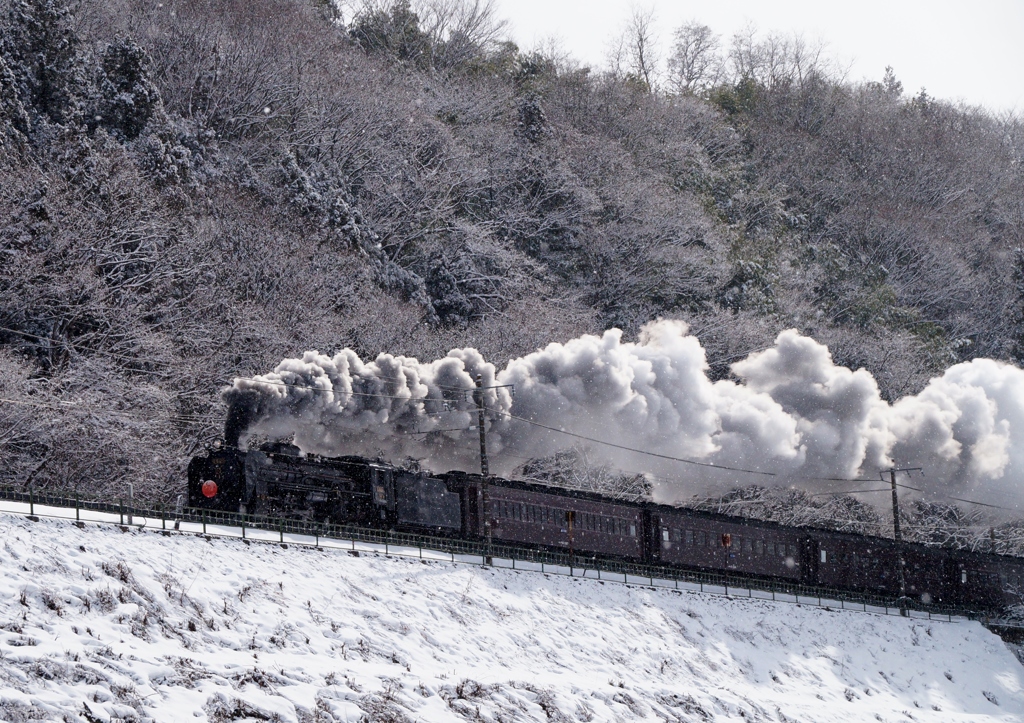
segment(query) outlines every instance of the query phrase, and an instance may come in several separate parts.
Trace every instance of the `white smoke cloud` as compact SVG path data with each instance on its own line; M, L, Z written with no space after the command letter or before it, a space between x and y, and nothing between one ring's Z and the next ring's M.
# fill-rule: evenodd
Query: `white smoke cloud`
M839 490L844 486L814 478L874 477L894 464L924 467L928 490L1016 507L1024 480L1024 370L985 358L953 366L919 393L890 405L880 398L877 383L867 371L835 366L827 348L793 330L781 332L773 347L732 365L737 380L709 381L704 350L682 321L656 321L645 326L636 342L624 342L618 329L549 346L511 362L499 372L474 349L458 349L431 363L383 354L366 363L348 349L330 357L314 352L281 362L272 373L234 382L224 395L231 404L249 404L248 433L289 438L305 451L328 455L381 453L394 460L413 456L434 470L479 469L476 405L470 394L478 374L486 389L488 444L492 471L505 475L528 458L548 455L580 441L555 429L629 448L592 444L593 451L624 471L650 473L656 477L656 497L665 502L754 482ZM685 464L664 457L773 473L771 477Z

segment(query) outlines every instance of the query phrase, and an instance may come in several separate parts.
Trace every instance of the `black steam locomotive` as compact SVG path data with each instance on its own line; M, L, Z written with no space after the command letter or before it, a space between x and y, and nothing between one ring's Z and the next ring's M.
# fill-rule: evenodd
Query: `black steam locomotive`
M894 540L815 529L787 527L768 522L702 512L646 502L631 503L594 494L490 477L487 487L491 534L494 542L558 550L572 550L574 554L723 572L893 597L900 595ZM269 443L257 450L246 451L224 445L192 460L189 466L189 503L191 507L342 523L481 540L485 534L482 477L457 471L438 475L413 472L358 457L330 458L300 454L296 446ZM1020 602L1024 581L1024 559L905 543L902 547L906 595L922 602L975 611L997 610Z

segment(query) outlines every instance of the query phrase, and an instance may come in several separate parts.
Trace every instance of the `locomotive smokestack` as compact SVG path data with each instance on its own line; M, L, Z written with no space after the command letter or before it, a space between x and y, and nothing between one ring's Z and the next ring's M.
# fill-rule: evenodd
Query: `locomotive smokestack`
M253 390L243 390L233 389L225 396L228 403L228 411L225 423L224 437L226 446L231 447L238 447L241 434L245 432L255 419L259 403L259 393Z

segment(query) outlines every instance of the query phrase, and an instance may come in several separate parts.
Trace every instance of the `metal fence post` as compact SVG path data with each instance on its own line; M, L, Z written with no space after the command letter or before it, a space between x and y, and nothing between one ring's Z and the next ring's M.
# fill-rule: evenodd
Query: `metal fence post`
M80 521L80 504L79 493L76 489L75 502L76 522Z
M124 506L123 499L119 499L119 515L120 523L123 527L124 523Z
M202 524L203 534L205 535L207 531L207 527L206 523L207 513L205 509L202 512Z

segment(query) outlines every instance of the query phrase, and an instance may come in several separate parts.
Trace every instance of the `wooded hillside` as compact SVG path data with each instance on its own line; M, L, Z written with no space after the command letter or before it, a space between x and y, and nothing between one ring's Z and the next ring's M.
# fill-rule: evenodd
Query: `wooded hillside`
M1019 120L904 92L892 72L876 83L847 83L799 47L771 37L736 39L710 75L677 46L671 82L655 86L628 55L610 71L581 67L555 49L527 52L506 41L488 3L438 1L414 9L399 0L363 6L343 16L332 5L304 0L95 0L0 0L0 483L120 493L129 480L148 497L170 500L182 491L186 459L221 432L224 413L218 392L232 377L266 371L288 354L350 347L367 359L383 351L431 359L456 346L475 346L497 365L547 343L618 325L628 336L656 317L685 318L708 351L714 375L792 326L828 345L838 363L872 371L888 400L913 392L951 363L978 357L1024 359L1024 131Z

